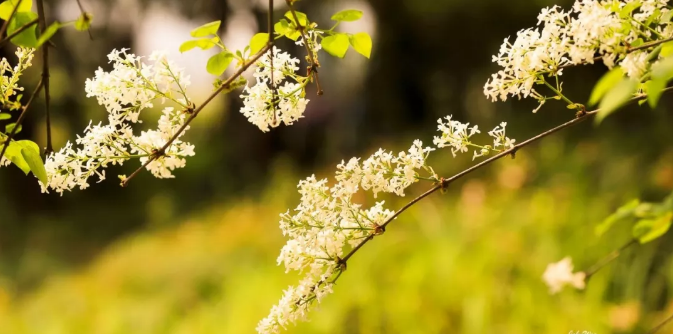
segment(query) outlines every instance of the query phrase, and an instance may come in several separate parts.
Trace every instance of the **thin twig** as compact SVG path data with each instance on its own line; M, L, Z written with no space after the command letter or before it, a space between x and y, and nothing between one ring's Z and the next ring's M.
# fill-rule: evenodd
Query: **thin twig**
M7 36L1 40L0 41L0 47L4 46L4 45L19 34L32 26L37 23L38 23L38 19L35 19L31 21L20 27Z
M302 38L307 52L307 58L309 62L308 76L313 76L315 80L317 88L317 95L322 95L323 93L320 85L318 73L318 69L319 65L312 52L308 44L309 42L306 36L305 27L301 25L295 10L293 4L295 0L286 0L287 4Z
M673 41L673 37L669 38L663 39L662 40L658 40L642 44L636 47L628 48L627 53L633 52L639 50L645 49L665 43L671 41Z
M51 130L50 107L50 90L49 81L50 77L49 64L49 46L45 44L41 48L43 57L42 80L44 84L45 101L46 111L46 127L47 141L45 151L45 156L47 156L53 152ZM43 0L37 0L38 23L41 35L46 29L46 21Z
M615 250L608 254L607 256L600 260L595 264L585 271L585 280L587 280L601 269L607 265L620 256L621 252L625 250L638 243L638 239L632 239L627 243Z
M152 154L150 158L137 169L128 177L124 179L121 183L123 187L127 186L128 182L139 173L139 172L161 156L165 155L166 151L172 144L185 130L194 118L196 118L206 105L212 101L219 93L228 88L232 82L236 79L272 47L272 44L266 43L268 44L254 56L245 63L231 76L198 107L191 111L189 116L178 130L166 143L163 147Z
M277 122L277 110L276 106L277 94L277 90L274 79L274 51L272 46L270 53L270 77L272 92L272 100L271 104L273 109L273 120L274 126ZM268 36L268 41L267 43L273 46L274 40L272 32L273 24L273 0L269 0L268 3L267 26Z
M0 29L0 36L4 35L4 34L7 30L9 22L10 22L16 13L20 5L22 0L20 0L18 0L17 4L14 6L10 15L6 21L5 21ZM24 1L33 1L31 0L23 0Z
M41 79L38 84L38 85L32 93L28 101L24 107L23 105L23 109L19 117L15 123L14 127L11 132L6 139L6 140L0 153L0 161L14 136L22 123L24 118L25 118L26 112L30 105L34 99L40 92L43 87L43 82Z
M401 214L420 200L441 189L445 189L451 183L489 164L506 156L514 156L518 150L530 144L561 130L581 122L598 113L599 109L580 113L573 119L535 136L518 144L507 150L503 151L498 154L456 174L449 178L441 178L438 183L421 195L408 203L380 225L380 229L370 234L357 245L353 248L343 258L339 260L339 266L345 267L349 259L368 242L374 239L375 236L380 234L385 231L385 227ZM645 97L647 94L640 94L630 99L629 102L636 101ZM663 89L664 92L673 90L673 86Z
M657 332L661 329L672 320L673 320L673 315L671 315L662 322L646 333L649 334L653 334Z

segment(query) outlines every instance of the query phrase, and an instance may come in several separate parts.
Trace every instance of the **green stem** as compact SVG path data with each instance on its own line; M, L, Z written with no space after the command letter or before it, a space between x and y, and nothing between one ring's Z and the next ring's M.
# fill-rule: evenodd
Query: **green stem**
M560 90L556 88L553 85L549 84L542 76L542 79L545 85L558 95L557 96L564 100L564 101L570 105L576 104L570 100L564 95L562 94Z

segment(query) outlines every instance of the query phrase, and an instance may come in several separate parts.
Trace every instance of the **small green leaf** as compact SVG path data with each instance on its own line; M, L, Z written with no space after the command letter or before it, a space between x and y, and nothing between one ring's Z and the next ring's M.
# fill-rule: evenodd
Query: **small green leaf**
M13 10L17 3L19 3L19 7L17 9L16 13L23 12L30 12L32 9L32 0L8 0L10 1L5 1L0 4L0 18L6 21L10 16Z
M645 85L647 93L647 101L649 105L652 109L655 109L666 85L666 81L658 79L654 79L646 82Z
M8 133L12 133L12 132L16 126L16 123L10 123L5 126L5 133L10 134ZM22 129L22 125L19 125L15 133L16 134L20 133Z
M186 52L196 47L200 47L203 51L211 48L217 44L218 37L213 38L205 38L194 40L190 40L185 42L180 46L179 50L181 53Z
M653 219L645 219L638 222L633 228L633 237L638 239L641 244L649 242L658 238L664 234L669 230L671 225L671 221L673 217L673 212L668 212L658 217Z
M358 20L362 17L363 13L362 11L350 9L351 10L344 10L337 13L332 16L331 19L335 21L354 21Z
M76 30L81 31L85 31L89 29L91 25L92 19L93 21L93 16L92 14L87 12L83 12L78 18L75 23L74 26Z
M298 21L299 19L299 23L302 27L306 27L308 24L307 14L297 11L293 12L296 14ZM294 25L295 29L297 26L296 22L292 13L292 11L287 11L284 16L290 20L290 22Z
M35 145L22 145L21 153L26 162L30 167L30 169L37 178L45 185L48 183L48 179L44 163L41 158L39 153L39 149L36 144L29 141L21 141L31 143Z
M655 79L660 79L666 81L666 82L673 78L673 57L667 57L653 64L651 68L652 76Z
M289 22L285 19L280 19L274 26L274 30L277 34L282 35L286 35L291 29Z
M609 115L622 106L632 98L638 87L638 82L629 78L624 78L607 92L601 101L598 112L596 116L595 123L598 124Z
M641 6L640 0L627 3L620 11L619 14L620 18L624 19L629 17L633 11Z
M231 52L227 51L223 51L211 57L210 57L207 63L207 71L211 74L218 76L222 74L226 69L234 58L234 56Z
M321 44L324 50L330 54L337 57L342 58L344 57L348 49L349 45L349 39L347 35L340 33L333 34L322 39Z
M616 67L601 77L601 78L594 87L589 100L588 105L592 106L596 105L607 92L613 87L617 84L624 75L624 70L620 67Z
M256 54L268 43L269 39L269 34L267 33L257 33L251 38L250 43L250 50L251 54Z
M208 23L207 23L199 27L198 27L191 31L191 36L194 37L204 37L212 35L217 35L217 33L221 23L221 21L217 20L219 21L215 21Z
M364 32L361 32L350 36L349 41L351 45L354 49L356 51L367 58L370 58L372 46L372 41L370 35Z
M23 31L13 38L10 41L16 45L26 47L36 47L37 42L36 31L36 24L34 24ZM9 23L7 29L7 33L11 34L37 18L37 14L32 12L17 12Z
M6 120L11 118L11 114L7 113L0 113L0 120Z
M640 203L638 199L634 199L618 208L615 212L602 221L595 229L596 236L601 236L611 228L615 224L624 220L634 217L634 213L636 209Z
M9 142L9 144L5 153L5 157L6 157L19 168L27 175L30 171L30 167L26 161L21 153L22 145L15 141Z
M644 44L644 40L641 38L639 38L637 39L630 44L630 47L634 47L634 48L639 46L643 44Z
M43 44L49 40L58 30L61 26L60 22L55 22L50 25L49 25L38 39L37 42L37 46L39 46Z
M669 56L673 55L673 41L669 42L667 42L663 44L662 49L660 53L660 56L664 58Z

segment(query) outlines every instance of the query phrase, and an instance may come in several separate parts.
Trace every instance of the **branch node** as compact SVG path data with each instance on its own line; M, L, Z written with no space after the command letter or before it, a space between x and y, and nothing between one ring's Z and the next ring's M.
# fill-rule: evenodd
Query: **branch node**
M438 182L439 187L440 185L440 191L443 195L445 193L450 183L451 182L447 179L443 177L442 176Z
M374 227L373 235L377 236L380 235L381 235L386 232L385 225L381 225L375 224L375 229Z
M336 262L339 268L342 272L347 270L347 260L341 259L341 258L337 256L336 258Z
M516 158L516 154L519 148L515 146L515 147L512 148L510 154L512 159L515 159Z
M585 106L581 104L576 104L577 106L578 111L576 113L576 118L580 118L585 116L587 115L587 111Z

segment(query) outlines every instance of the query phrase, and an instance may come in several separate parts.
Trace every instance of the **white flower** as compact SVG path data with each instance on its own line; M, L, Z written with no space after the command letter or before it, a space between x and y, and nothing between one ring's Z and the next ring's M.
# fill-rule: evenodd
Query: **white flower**
M512 149L516 140L506 137L506 127L507 123L503 122L498 126L489 132L489 135L494 138L493 147L497 149L497 148L502 147L502 150Z
M558 292L566 285L570 285L578 289L584 289L585 285L585 280L586 274L582 272L573 273L573 265L570 257L567 257L556 263L552 263L548 265L543 275L543 279L549 287L551 295Z
M626 74L631 78L638 80L641 78L647 69L648 64L647 60L648 56L648 52L642 51L636 51L628 54L623 60L620 64Z
M443 135L434 137L433 143L439 148L448 147L452 147L451 152L455 158L457 152L467 152L470 142L469 138L478 133L480 133L477 126L469 127L469 123L462 123L458 121L452 120L452 116L446 116L446 123L441 119L437 119L438 125L438 129Z

